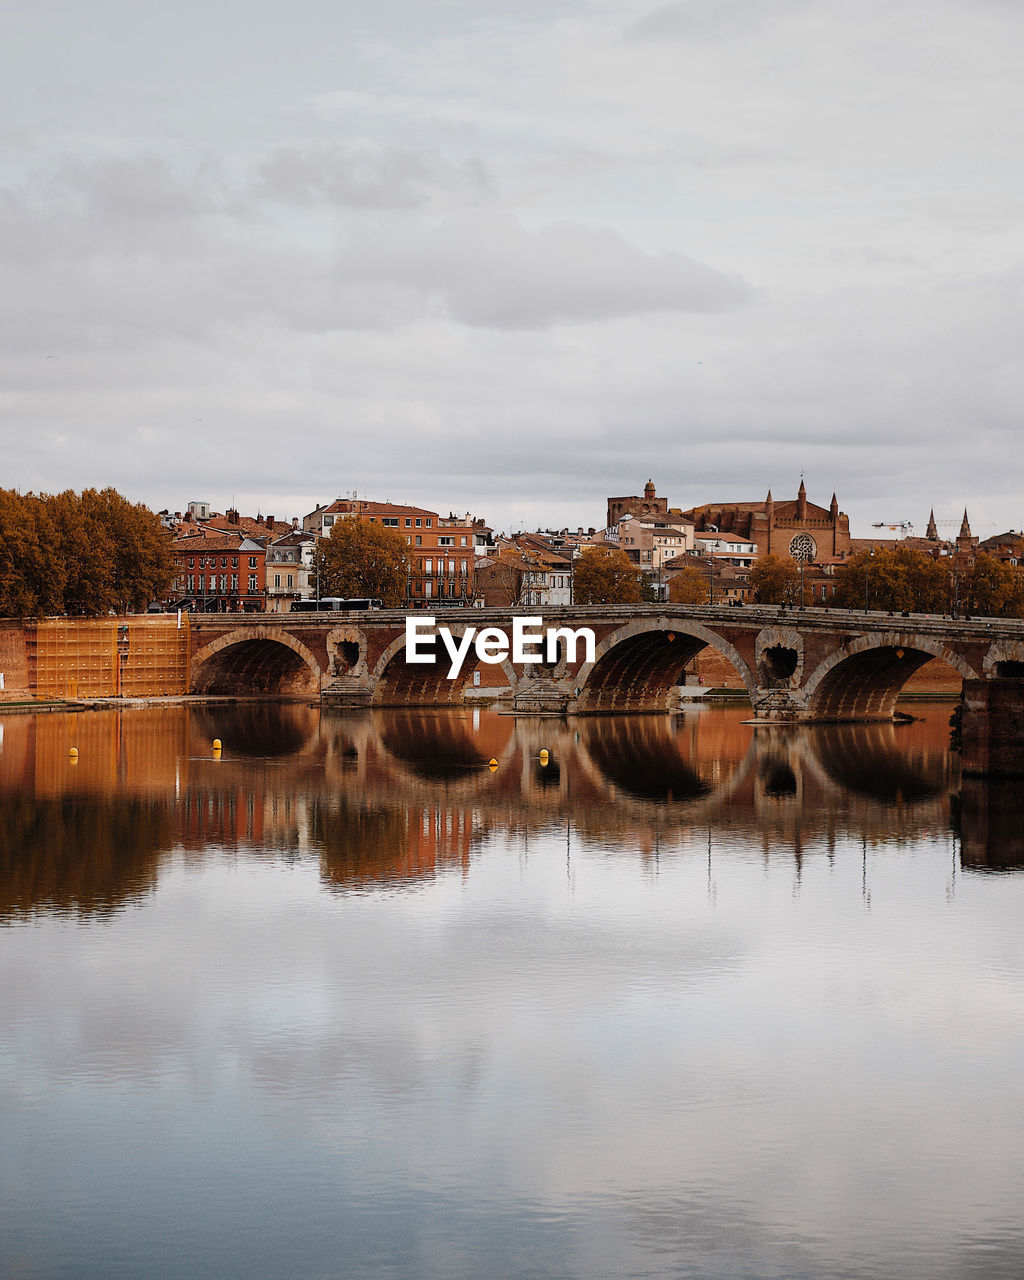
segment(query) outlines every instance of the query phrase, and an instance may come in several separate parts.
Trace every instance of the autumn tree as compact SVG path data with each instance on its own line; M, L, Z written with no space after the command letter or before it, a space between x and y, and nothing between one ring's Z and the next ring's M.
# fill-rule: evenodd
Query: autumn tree
M923 551L898 544L891 547L878 547L853 555L836 570L836 590L832 601L838 607L915 612L943 613L949 608L949 575L944 564Z
M793 604L799 599L800 589L799 571L795 562L789 558L769 554L758 559L750 569L748 583L752 598L755 602L765 604Z
M643 575L621 549L605 545L597 545L586 548L573 565L573 600L579 604L634 604L643 602L645 598Z
M685 566L671 578L668 588L668 598L672 603L695 605L704 605L709 602L710 590L708 574L695 566Z
M71 490L55 495L20 495L12 491L0 491L0 615L24 616L60 613L90 615L142 609L169 586L174 569L169 536L149 508L129 502L113 488L100 491L90 489L78 494Z
M1021 581L1014 569L986 553L979 553L967 567L958 571L956 587L957 606L960 612L991 617L1021 617Z
M0 490L0 616L17 617L60 612L62 580L53 563L54 543L53 531L43 499L33 494L22 495L12 490Z
M110 555L108 589L113 601L112 607L121 613L144 610L150 601L164 593L174 576L175 568L170 536L154 513L142 504L134 504L110 487L100 491L85 490L82 498L93 527L104 531Z
M397 530L374 523L364 523L352 517L336 521L329 537L321 541L318 549L320 590L322 596L379 598L386 607L399 607L405 603L409 568L408 545L404 535Z

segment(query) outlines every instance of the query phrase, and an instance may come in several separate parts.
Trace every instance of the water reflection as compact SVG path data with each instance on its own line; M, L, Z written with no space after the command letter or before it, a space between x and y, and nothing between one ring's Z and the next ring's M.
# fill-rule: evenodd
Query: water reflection
M1003 868L1020 858L1013 790L960 786L945 740L948 707L897 729L752 730L739 711L700 709L674 719L521 720L485 713L320 715L310 707L4 717L0 751L0 1120L1 1252L18 1274L251 1278L339 1274L364 1277L613 1276L891 1280L1017 1273L1024 1156L1010 1105L1020 1074L1024 879L959 873L957 823L966 867Z
M7 718L0 765L0 913L23 912L35 908L92 911L130 900L155 882L161 858L177 848L199 852L213 846L316 859L326 885L357 888L372 882L408 883L445 868L468 868L475 848L495 834L558 829L593 847L612 839L648 857L707 827L744 838L749 847L803 857L811 844L828 851L843 834L874 843L912 840L925 831L958 831L966 867L1024 867L1019 788L968 783L955 807L949 799L960 791L955 762L946 750L946 707L916 724L752 729L741 710L698 710L677 718L518 719L493 713L385 711L329 715L310 707L269 705ZM216 736L226 744L219 755L210 748ZM80 748L77 764L67 754L72 743Z
M1024 870L1024 798L1019 780L998 780L986 781L976 778L964 778L959 795L954 798L953 811L954 823L960 838L962 863L968 868L996 871Z

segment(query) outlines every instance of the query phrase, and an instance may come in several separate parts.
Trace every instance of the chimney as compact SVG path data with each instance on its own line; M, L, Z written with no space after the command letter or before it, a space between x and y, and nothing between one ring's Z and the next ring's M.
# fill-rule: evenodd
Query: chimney
M293 516L291 523L293 531L298 531L299 525L299 521L297 516Z
M271 514L266 517L266 528L272 531L275 523L274 518Z
M227 519L228 523L237 525L239 522L239 514L237 509L232 508L227 511Z

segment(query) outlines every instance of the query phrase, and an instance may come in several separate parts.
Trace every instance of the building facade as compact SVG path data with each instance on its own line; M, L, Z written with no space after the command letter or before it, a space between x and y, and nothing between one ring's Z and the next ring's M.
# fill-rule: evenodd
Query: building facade
M478 556L484 554L491 544L492 531L482 520L450 514L445 517L436 512L416 507L354 499L336 499L333 503L317 508L303 519L303 529L322 537L329 536L339 520L352 519L393 529L404 535L409 549L409 569L405 602L411 608L423 608L441 605L470 605L475 598L475 565Z
M796 499L776 502L770 490L763 502L708 503L694 508L685 514L693 522L696 536L714 533L731 535L755 546L757 558L773 555L809 563L827 559L845 559L852 552L848 516L840 511L834 492L828 509L808 501L802 478Z

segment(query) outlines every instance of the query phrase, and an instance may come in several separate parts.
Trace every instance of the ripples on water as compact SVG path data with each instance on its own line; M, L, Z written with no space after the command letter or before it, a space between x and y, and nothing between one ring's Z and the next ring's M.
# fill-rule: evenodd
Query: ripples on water
M946 749L948 707L928 707L917 725L753 732L738 711L710 708L672 719L517 720L487 712L325 715L301 706L8 717L0 723L0 1132L0 1273L6 1276L294 1276L1019 1277L1024 1271L1019 1215L1024 1169L1016 1098L1023 1059L1022 828L1017 788L962 786Z

